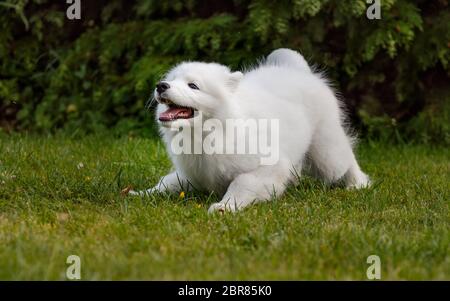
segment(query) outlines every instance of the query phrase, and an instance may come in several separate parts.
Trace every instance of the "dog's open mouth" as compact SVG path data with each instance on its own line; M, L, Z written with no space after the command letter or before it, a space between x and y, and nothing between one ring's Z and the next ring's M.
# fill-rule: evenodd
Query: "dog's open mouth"
M175 121L173 120L182 119L189 119L193 117L194 117L194 109L189 107L184 107L176 105L172 103L167 105L170 107L165 111L159 114L159 121L166 122Z

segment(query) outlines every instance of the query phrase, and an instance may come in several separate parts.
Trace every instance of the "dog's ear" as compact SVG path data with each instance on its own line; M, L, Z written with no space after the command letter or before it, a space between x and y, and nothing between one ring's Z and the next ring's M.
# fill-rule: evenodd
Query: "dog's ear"
M238 71L230 74L229 78L228 83L231 89L234 91L237 87L239 83L243 77L243 73Z

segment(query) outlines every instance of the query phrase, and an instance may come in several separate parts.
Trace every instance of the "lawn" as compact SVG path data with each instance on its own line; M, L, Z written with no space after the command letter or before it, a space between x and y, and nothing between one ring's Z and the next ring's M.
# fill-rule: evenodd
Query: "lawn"
M241 213L209 216L207 212L208 205L218 200L216 195L158 195L146 199L120 196L121 190L131 184L138 189L148 188L170 169L170 163L161 142L157 139L125 138L94 136L72 139L64 135L50 136L5 135L0 134L0 279L66 280L66 258L73 254L81 257L81 275L83 280L136 279L181 280L201 280L264 279L273 280L328 279L366 279L367 257L374 254L381 258L381 276L383 280L402 279L450 279L450 212L449 207L450 159L448 149L421 145L399 146L365 142L359 146L357 153L363 169L373 178L375 184L371 189L356 191L327 187L315 180L306 177L297 187L290 187L281 199L251 207Z

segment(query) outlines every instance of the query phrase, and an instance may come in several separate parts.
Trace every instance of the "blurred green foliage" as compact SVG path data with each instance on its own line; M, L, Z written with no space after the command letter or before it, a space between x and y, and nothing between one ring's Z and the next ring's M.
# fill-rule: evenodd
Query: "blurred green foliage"
M1 126L20 130L47 131L62 128L82 132L92 132L113 127L124 133L154 128L154 122L145 106L155 84L170 66L182 60L217 61L235 68L246 68L277 47L289 47L300 51L313 63L325 70L341 93L353 121L362 128L367 137L431 143L450 143L449 131L450 73L450 13L448 0L381 0L381 20L370 20L365 16L368 5L365 0L298 0L170 1L141 0L129 1L81 1L82 17L80 21L66 19L66 1L36 0L0 0L0 118Z

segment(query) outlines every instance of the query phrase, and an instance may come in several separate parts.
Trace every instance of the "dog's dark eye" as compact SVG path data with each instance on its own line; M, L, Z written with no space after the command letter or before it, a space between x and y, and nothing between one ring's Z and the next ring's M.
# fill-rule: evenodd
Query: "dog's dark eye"
M193 83L189 83L188 86L192 89L199 90L198 86L197 85Z

